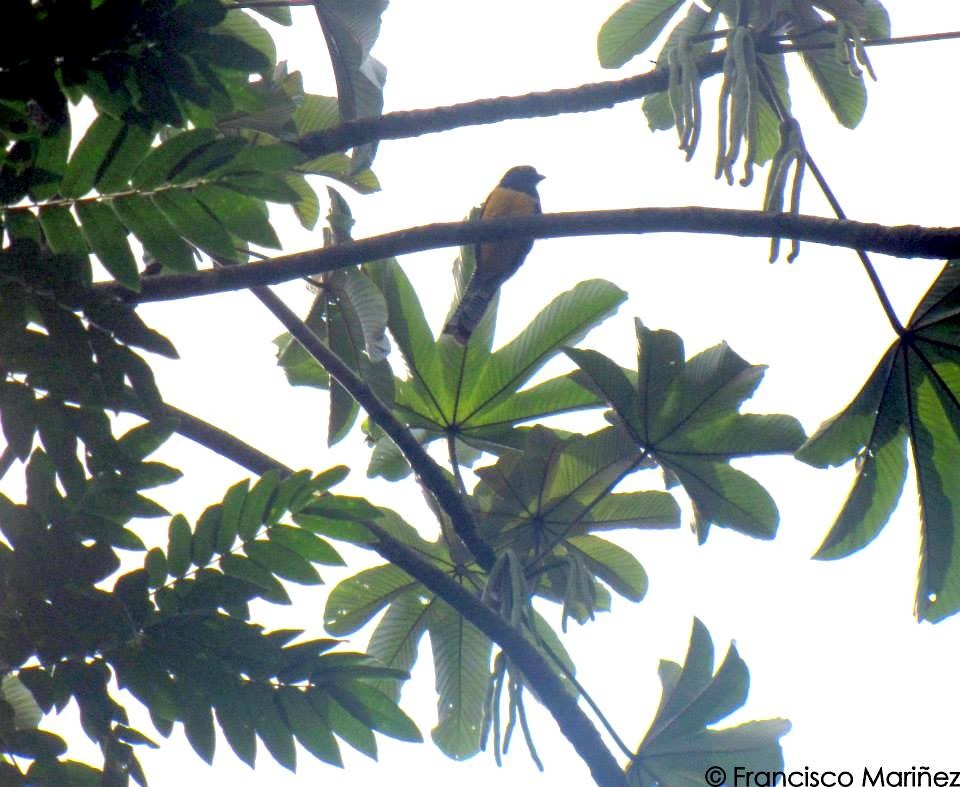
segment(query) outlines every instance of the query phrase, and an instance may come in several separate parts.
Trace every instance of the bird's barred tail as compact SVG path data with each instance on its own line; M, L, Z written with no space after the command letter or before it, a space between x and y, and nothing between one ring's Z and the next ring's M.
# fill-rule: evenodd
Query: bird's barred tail
M457 309L444 328L443 333L452 336L458 343L465 345L483 317L497 290L497 285L493 283L488 286L469 286Z

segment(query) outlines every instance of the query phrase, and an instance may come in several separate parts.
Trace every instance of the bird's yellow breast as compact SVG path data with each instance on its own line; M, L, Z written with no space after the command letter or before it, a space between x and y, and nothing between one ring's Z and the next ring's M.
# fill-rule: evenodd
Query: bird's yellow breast
M534 197L526 193L503 187L497 187L488 197L483 206L481 213L481 218L494 218L498 217L530 215L539 212L539 201Z

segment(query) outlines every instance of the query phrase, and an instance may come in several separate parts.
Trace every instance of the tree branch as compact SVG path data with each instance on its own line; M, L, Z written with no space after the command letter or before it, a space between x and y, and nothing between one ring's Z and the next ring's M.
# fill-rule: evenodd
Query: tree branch
M476 243L485 240L519 237L545 238L595 235L679 232L755 237L777 237L878 252L893 256L947 259L960 256L960 228L932 228L913 225L891 226L802 215L690 206L674 208L648 208L547 214L538 216L490 219L485 221L440 223L405 229L344 244L277 257L270 260L187 274L152 276L141 279L141 293L132 293L114 282L97 286L127 300L138 302L169 300L274 284L371 261L424 250Z
M463 498L450 482L442 469L430 456L405 425L400 422L366 383L269 289L255 286L251 291L274 315L314 359L318 361L357 402L377 425L393 440L424 484L450 518L454 529L479 565L489 571L496 559L494 551L480 536L474 517Z
M593 724L578 706L577 700L568 693L556 673L535 646L496 612L441 571L423 560L408 547L375 525L367 525L377 538L377 552L432 590L501 647L513 663L520 669L540 700L550 711L564 735L587 764L597 784L603 787L619 787L626 784L624 773L606 746Z
M570 113L596 111L665 90L668 83L668 70L656 69L646 73L621 80L593 83L570 88L530 93L525 95L490 98L426 109L392 112L373 118L352 121L301 137L294 144L311 158L381 140L407 138L474 125L491 124L505 120L553 116ZM724 53L718 51L699 58L697 62L701 75L705 77L721 72Z
M589 767L597 783L605 787L620 787L625 784L624 774L592 723L579 707L576 699L570 696L547 660L517 629L461 586L426 561L415 552L377 526L367 523L368 527L377 539L371 546L381 557L404 570L455 609L501 647L515 665L519 667L545 707L550 711L562 732ZM274 469L290 474L292 469L223 430L170 405L165 405L171 416L179 420L178 433L258 474Z
M376 117L352 121L301 137L294 144L311 158L382 140L408 138L467 126L497 123L505 120L555 116L561 114L597 111L663 91L668 87L668 68L656 68L648 72L621 80L585 84L575 87L536 92L523 95L481 99L457 104L418 110L397 111ZM926 42L960 37L956 31L922 35L862 40L863 46L880 46ZM799 43L783 44L774 39L759 42L758 51L773 54L833 48L833 43ZM721 72L725 49L697 58L697 67L702 78Z

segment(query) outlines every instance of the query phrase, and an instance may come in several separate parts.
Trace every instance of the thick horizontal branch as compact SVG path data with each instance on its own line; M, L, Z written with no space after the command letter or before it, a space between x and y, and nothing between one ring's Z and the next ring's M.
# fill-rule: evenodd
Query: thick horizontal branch
M377 117L349 122L301 137L295 144L310 158L381 140L408 138L466 126L489 124L511 119L521 119L602 110L667 89L668 73L666 69L657 69L644 74L620 80L587 84L576 87L485 99L426 109L392 112ZM711 53L697 60L702 77L721 72L723 53Z
M381 529L373 525L370 529L378 539L370 546L386 560L401 568L459 612L498 645L521 670L541 701L554 717L561 730L587 764L596 782L604 787L619 787L625 783L624 774L592 723L569 694L546 659L520 631L441 571L432 566L419 555ZM287 475L293 472L286 465L218 428L187 413L167 405L168 412L179 421L178 431L199 444L259 474L273 468Z
M800 215L698 207L647 208L552 214L515 218L504 218L475 222L441 223L401 230L340 245L282 256L265 261L188 274L175 274L142 278L142 292L133 295L115 283L100 286L137 302L169 300L274 284L362 263L423 250L455 246L508 237L546 238L596 235L677 232L754 237L777 237L883 253L893 256L944 259L960 257L960 228L930 228L913 225L891 226Z

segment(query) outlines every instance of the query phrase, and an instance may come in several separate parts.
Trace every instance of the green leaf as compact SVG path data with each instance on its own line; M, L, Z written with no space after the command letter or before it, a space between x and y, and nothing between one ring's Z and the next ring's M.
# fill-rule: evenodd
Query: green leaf
M298 134L302 135L312 132L320 131L337 125L340 121L339 103L335 98L317 95L305 95L303 101L295 110L293 118ZM308 170L304 170L314 172L312 167Z
M178 272L190 272L197 269L193 253L170 223L148 198L138 194L117 198L110 203L120 220L137 238L149 254L164 266Z
M176 134L151 151L143 160L133 174L132 185L135 190L142 192L152 190L170 181L197 150L213 142L218 137L212 129L195 129Z
M915 611L920 619L938 621L960 610L960 517L960 487L950 481L955 463L960 462L960 323L956 306L960 299L960 262L950 261L922 299L909 322L904 336L892 345L855 398L843 412L826 422L798 453L799 459L820 465L835 464L857 456L857 473L849 497L816 556L824 559L845 556L869 543L886 524L901 494L906 474L905 437L909 439L920 502L921 528L921 551Z
M268 209L262 201L215 184L206 184L197 187L193 193L207 209L228 231L240 238L268 248L280 249L281 244L269 221Z
M468 759L479 751L483 708L489 676L492 644L477 628L446 604L437 604L427 622L434 659L438 697L438 724L432 731L433 741L444 754L456 760Z
M60 192L63 197L69 199L80 198L92 190L102 169L106 165L109 153L117 141L122 140L124 132L124 122L105 114L100 114L89 127L71 157L60 185Z
M2 415L2 428L4 437L18 459L24 462L29 456L32 449L36 424L36 405L32 388L21 383L5 380L0 382L0 415Z
M387 0L327 0L314 6L330 52L337 88L341 122L381 115L383 106L383 89L387 68L369 54L380 31L380 18L387 5ZM374 155L376 144L368 144L355 148L353 156L355 170L367 168Z
M328 689L341 705L360 721L373 729L396 739L412 742L422 742L423 738L413 721L385 694L377 689L356 680L345 685L331 684Z
M319 714L300 689L284 686L278 692L279 699L290 728L299 743L308 751L320 760L339 767L343 766L339 748L329 724L324 717Z
M425 431L426 440L456 435L482 448L512 440L504 433L523 420L596 405L599 397L587 389L578 390L571 378L556 378L519 391L563 346L575 342L601 320L613 313L626 294L608 282L597 280L582 282L550 303L518 337L493 354L477 339L464 348L446 337L434 340L413 290L399 268L393 264L372 265L373 276L387 299L390 329L406 361L411 378L396 385L396 403L400 414L410 425Z
M166 337L147 327L135 310L125 303L105 299L101 301L92 301L84 306L84 313L90 322L112 333L114 338L130 346L140 347L172 359L179 357L173 345Z
M228 743L238 758L252 768L255 764L256 756L256 738L254 725L248 707L242 700L241 691L233 683L224 681L219 687L214 699L216 718Z
M608 429L586 436L563 437L540 425L526 431L522 450L507 453L493 466L476 471L481 479L474 492L475 505L480 521L489 541L499 550L512 549L529 570L542 564L563 560L571 550L584 551L592 544L600 550L600 539L585 541L588 546L581 550L571 540L594 531L629 526L662 528L679 526L679 508L668 494L651 492L609 497L611 487L633 470L635 447L614 430ZM635 567L627 568L623 558L619 564L630 577L618 581L617 589L631 585L627 597L632 597L641 583ZM541 584L536 589L551 599L556 596L557 588L552 584ZM587 566L598 578L607 580L600 560Z
M300 192L288 183L291 176L287 175L261 174L236 174L220 180L222 185L241 193L273 202L295 204L299 203L302 198Z
M638 602L645 596L648 585L647 575L639 561L629 552L610 542L594 536L581 536L569 539L568 543L582 554L586 560L588 566L594 574L608 584L611 588L631 601Z
M623 65L634 56L646 50L657 38L670 20L684 4L682 0L630 0L616 11L603 25L598 35L597 50L600 63L604 68L616 68Z
M221 222L205 208L203 204L189 192L169 190L154 193L151 199L169 222L182 236L208 253L232 260L239 260L243 257L230 234Z
M268 530L268 535L271 540L296 553L310 562L341 566L347 564L331 544L308 532L301 529L284 525L275 525Z
M305 488L309 488L311 481L311 474L309 470L302 470L294 473L281 481L272 499L266 518L267 523L274 523L280 520L288 511L292 500Z
M686 361L679 337L667 331L650 331L637 321L638 367L637 374L613 367L610 360L601 360L595 353L569 352L570 358L581 366L584 384L600 393L615 411L618 432L634 443L637 463L652 459L683 485L694 506L694 523L701 543L706 539L711 523L729 527L755 537L770 538L775 534L779 516L775 505L761 485L742 472L726 465L732 458L792 452L804 441L803 429L794 418L783 415L739 414L739 405L753 393L763 376L763 367L749 365L725 344L717 345ZM629 384L636 387L632 395L627 390Z
M790 722L780 719L747 723L724 729L708 729L745 703L749 679L746 666L732 645L717 673L713 674L713 646L708 632L701 622L695 619L690 645L683 668L672 662L662 661L660 671L663 693L655 719L639 747L627 772L630 785L652 787L657 784L686 785L702 784L705 772L712 767L726 768L731 774L735 767L758 772L783 771L784 764L779 739L790 729Z
M291 771L296 770L296 753L292 733L277 704L278 689L262 684L250 683L245 686L244 696L258 736L263 742L270 753L279 764Z
M829 48L820 50L806 50L801 52L801 57L831 110L840 124L849 129L855 128L862 119L866 109L867 99L866 90L862 76L851 76L848 66L837 61L833 48L835 33L807 35L804 40L812 45L827 44Z
M372 634L366 651L383 665L400 669L410 672L416 660L419 643L426 630L427 620L435 601L429 600L414 589L395 598ZM375 685L395 702L399 699L401 688L400 681L381 681Z
M222 507L219 503L205 509L199 518L195 528L191 546L191 558L194 565L202 568L209 564L215 551L222 513Z
M204 694L202 686L192 679L188 680L180 674L177 681L181 688L179 696L183 717L184 730L188 741L193 749L201 759L209 765L213 760L216 740L215 735L212 709Z
M232 548L237 536L242 512L249 488L249 480L245 479L231 486L224 497L218 532L216 547L218 553L224 554Z
M155 547L149 550L145 558L144 566L147 572L150 587L155 588L159 587L166 581L167 573L167 562L166 557L161 549Z
M361 572L340 582L329 594L324 613L324 626L329 633L335 636L343 636L359 629L395 598L420 585L401 569L392 565L382 565Z
M134 172L150 149L154 136L153 132L138 125L124 124L110 149L108 158L99 170L96 185L100 194L111 194L126 189Z
M302 584L310 585L323 583L315 568L306 560L295 552L275 542L267 541L247 541L242 548L253 561L267 569L272 573L283 578Z
M483 368L482 379L474 390L466 392L466 407L473 408L478 413L509 396L528 380L546 361L560 351L563 346L574 344L594 326L612 314L626 298L626 293L611 283L603 280L593 279L580 282L572 289L560 295L544 308L518 336L491 356L490 362Z
M135 291L139 291L140 287L137 265L126 238L127 232L108 204L93 202L77 202L75 207L85 237L90 247L107 270L122 284Z
M338 702L330 696L325 694L321 696L318 691L310 694L311 701L318 710L325 714L328 721L335 734L356 750L372 759L377 760L377 746L375 738L368 726L354 717Z
M276 470L270 470L263 475L245 497L238 522L237 531L241 540L246 542L256 537L266 518L272 498L280 483L280 473Z
M192 534L190 527L186 519L181 515L177 515L171 520L168 533L168 545L167 558L169 574L174 577L183 577L190 566L190 554Z
M432 370L436 357L436 344L415 291L405 273L395 260L387 260L367 265L366 268L384 296L388 307L390 330L399 347L411 376L417 380L432 379Z
M290 599L283 587L275 578L271 572L250 559L231 554L221 556L220 564L224 574L238 578L258 587L260 595L266 600L279 604L291 604Z
M285 178L285 183L298 198L291 203L297 217L304 229L313 230L319 218L320 212L319 200L317 194L307 181L305 177L289 173Z
M120 447L126 455L133 461L141 461L158 449L174 434L176 427L176 422L170 419L154 420L128 430L118 441Z
M265 74L276 62L276 47L268 31L246 13L227 14L224 20L213 30L224 35L215 35L216 44L220 49L213 58L213 62L226 68L232 68L243 71L256 71Z
M40 208L39 215L39 221L46 241L52 251L59 254L88 255L87 243L69 208L65 206L45 205Z

